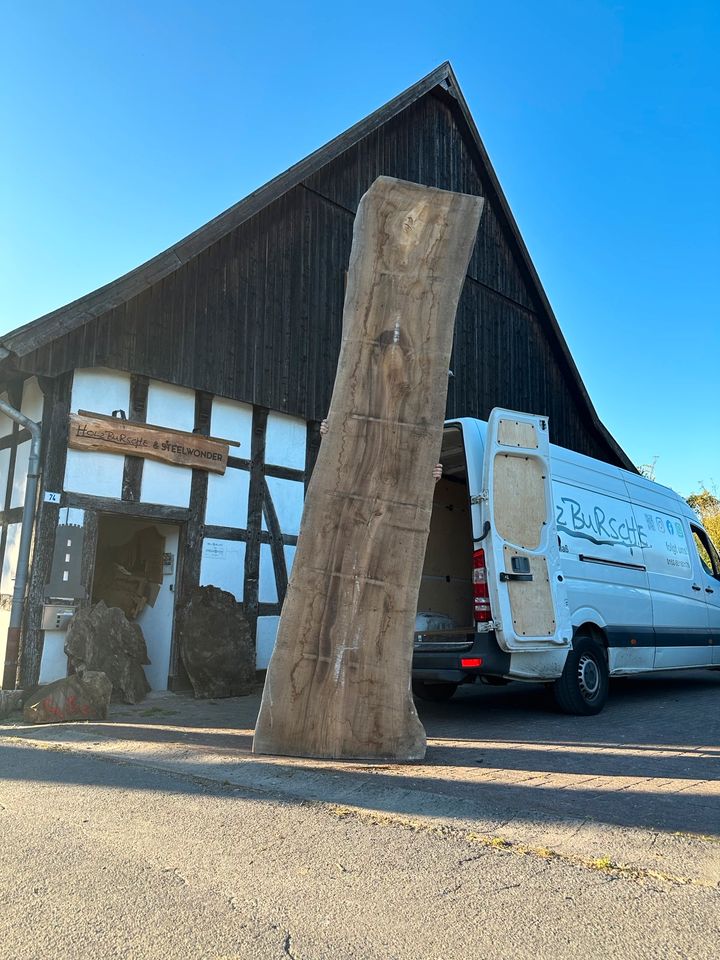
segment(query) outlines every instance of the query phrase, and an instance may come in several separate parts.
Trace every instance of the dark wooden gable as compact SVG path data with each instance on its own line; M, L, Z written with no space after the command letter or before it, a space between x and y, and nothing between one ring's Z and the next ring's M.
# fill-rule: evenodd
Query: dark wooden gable
M54 376L73 368L100 365L138 373L315 420L322 418L328 408L340 343L343 298L354 216L359 198L379 174L485 196L486 206L458 312L447 414L485 417L496 404L549 415L554 442L626 467L629 463L597 418L525 253L486 157L482 156L460 101L442 85L435 85L324 163L319 163L285 192L141 292L22 356L17 362L24 371Z

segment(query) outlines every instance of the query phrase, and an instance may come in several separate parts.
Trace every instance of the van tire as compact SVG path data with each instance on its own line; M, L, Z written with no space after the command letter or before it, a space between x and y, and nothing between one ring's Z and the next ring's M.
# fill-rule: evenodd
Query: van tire
M440 682L436 683L421 681L412 681L412 692L415 697L421 700L431 702L444 702L450 700L456 692L458 684L454 683L444 683Z
M557 704L564 713L588 716L598 714L604 707L608 696L609 680L608 664L604 648L597 640L586 636L577 636L573 642L573 649L569 652L562 675L553 685L553 692Z

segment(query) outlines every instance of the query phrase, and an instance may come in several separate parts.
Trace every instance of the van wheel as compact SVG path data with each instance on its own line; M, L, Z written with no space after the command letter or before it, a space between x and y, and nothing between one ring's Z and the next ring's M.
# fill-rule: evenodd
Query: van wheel
M442 702L447 701L452 698L457 689L458 684L452 683L435 683L420 681L412 681L412 692L415 697L422 700L432 702Z
M559 708L568 714L581 715L595 715L603 709L608 697L609 679L608 665L604 649L599 642L589 637L579 636L573 640L573 648L568 655L562 675L553 685L553 692Z

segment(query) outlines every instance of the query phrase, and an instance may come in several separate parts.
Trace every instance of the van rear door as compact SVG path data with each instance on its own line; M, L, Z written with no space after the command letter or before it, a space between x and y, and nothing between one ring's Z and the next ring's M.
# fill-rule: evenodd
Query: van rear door
M550 446L547 418L497 408L492 411L488 423L483 472L485 483L484 499L489 529L485 542L488 585L495 632L500 647L509 652L546 650L550 647L570 646L572 630L568 603L560 567L557 530L554 521L550 469Z

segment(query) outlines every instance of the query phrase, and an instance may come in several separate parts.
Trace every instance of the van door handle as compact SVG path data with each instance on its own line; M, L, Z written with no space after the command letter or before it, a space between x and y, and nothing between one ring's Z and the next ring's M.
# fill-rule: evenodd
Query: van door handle
M701 591L701 586L697 584L692 584L692 589L695 591Z
M705 590L706 593L714 593L714 589L709 587L706 587Z
M515 581L520 581L529 582L533 580L533 575L526 573L507 573L503 571L499 575L500 582Z

